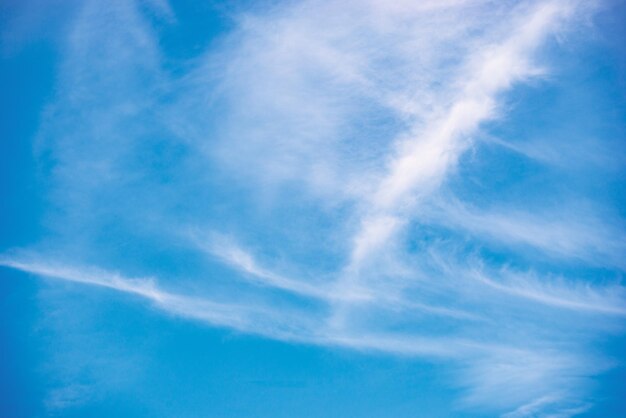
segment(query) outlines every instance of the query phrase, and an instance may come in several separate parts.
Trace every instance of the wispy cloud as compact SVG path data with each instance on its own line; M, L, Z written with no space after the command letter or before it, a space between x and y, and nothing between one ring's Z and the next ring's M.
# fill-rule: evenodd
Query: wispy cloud
M596 287L596 290L588 284L574 283L567 284L562 282L554 281L550 282L546 280L540 281L532 277L520 277L519 275L503 273L503 280L497 281L492 280L479 273L472 274L478 281L505 293L524 298L548 305L580 311L586 311L626 316L626 308L624 304L626 300L625 288L619 285Z
M496 211L490 208L477 208L464 204L454 197L438 198L432 200L432 206L422 209L422 222L440 225L451 229L466 231L475 236L503 245L533 248L548 256L567 259L580 260L593 265L624 268L622 257L626 250L626 245L620 238L620 232L624 229L620 220L611 215L604 215L604 219L599 219L599 214L594 214L582 209L573 215L571 211L556 209L542 213L533 213L529 211L520 211L519 207L498 208Z

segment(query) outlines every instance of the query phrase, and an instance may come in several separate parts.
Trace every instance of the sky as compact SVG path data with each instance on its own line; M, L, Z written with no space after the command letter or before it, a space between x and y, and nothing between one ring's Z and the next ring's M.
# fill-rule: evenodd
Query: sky
M619 0L230 0L1 0L0 17L0 415L4 417L357 417L369 418L460 417L626 417L626 43L626 2Z

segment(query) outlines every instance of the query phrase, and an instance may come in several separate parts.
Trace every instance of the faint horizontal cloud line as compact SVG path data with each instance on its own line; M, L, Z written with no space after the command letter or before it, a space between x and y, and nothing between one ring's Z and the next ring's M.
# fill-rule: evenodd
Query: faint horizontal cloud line
M588 285L582 288L572 285L568 287L560 286L555 289L550 288L551 283L542 283L524 278L518 275L511 275L513 280L503 281L496 281L487 277L486 273L475 271L468 274L475 280L494 289L513 296L537 302L546 305L559 308L603 314L626 316L626 287L614 285L595 289ZM566 297L568 293L580 293L571 298Z
M417 311L433 315L454 318L461 320L483 320L480 315L473 314L463 310L429 304L417 301L410 300L383 292L375 292L367 288L353 288L346 292L344 288L338 287L336 282L332 280L332 276L328 277L328 281L311 283L290 278L275 272L259 264L255 257L248 251L237 244L229 237L222 235L210 234L209 238L202 240L196 237L191 238L192 242L202 251L218 259L237 271L240 275L236 277L249 281L259 286L282 290L289 293L318 300L332 304L341 301L355 306L362 305L396 311Z
M513 350L503 346L479 343L466 339L440 337L436 338L402 334L361 332L355 335L347 331L339 332L325 328L323 322L310 321L306 318L280 308L263 307L216 302L205 298L193 297L165 291L159 287L154 279L135 279L98 269L90 268L78 268L41 261L25 260L5 256L0 256L0 266L6 267L46 278L105 288L132 295L151 301L158 308L167 313L207 323L214 326L226 327L254 335L259 335L278 340L323 346L334 346L367 351L413 356L426 356L463 358L486 353Z

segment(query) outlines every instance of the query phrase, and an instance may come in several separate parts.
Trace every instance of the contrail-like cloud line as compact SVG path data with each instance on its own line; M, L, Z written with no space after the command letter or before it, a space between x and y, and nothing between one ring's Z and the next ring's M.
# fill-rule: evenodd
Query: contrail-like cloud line
M469 138L484 122L494 118L496 111L496 98L513 84L534 74L530 60L533 53L551 31L571 12L570 7L561 2L550 2L542 4L518 19L518 27L513 29L513 35L503 42L487 46L470 60L461 79L462 85L461 92L441 118L434 119L420 135L400 145L401 152L391 160L387 174L382 178L372 198L365 203L366 211L360 223L360 228L354 236L349 262L336 286L346 293L360 288L359 275L362 264L389 242L408 220L408 211L414 201L422 199L438 187L448 173L471 143Z

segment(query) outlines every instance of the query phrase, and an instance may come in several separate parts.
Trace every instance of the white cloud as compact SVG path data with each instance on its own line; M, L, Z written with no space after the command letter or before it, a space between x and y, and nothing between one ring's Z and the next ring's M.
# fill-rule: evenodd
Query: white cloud
M528 209L521 210L514 206L494 209L490 208L478 208L464 204L455 198L449 197L433 199L432 206L423 208L420 222L441 225L450 229L466 231L478 237L482 237L497 243L512 246L524 246L536 249L547 255L559 258L581 260L592 265L624 267L622 257L626 249L626 245L618 236L623 227L620 221L613 216L605 215L603 219L589 210L573 210L569 208L559 208L534 213Z
M504 96L515 86L543 74L538 57L543 45L585 10L578 2L402 1L307 1L280 5L236 17L236 29L191 64L182 77L166 72L155 29L133 2L86 3L70 33L57 96L41 128L42 149L50 150L54 236L30 252L6 254L0 261L2 265L49 278L105 288L132 295L169 314L284 341L340 347L449 362L456 367L470 404L510 412L509 417L543 413L573 415L587 406L570 402L585 388L585 377L598 372L603 361L587 354L590 341L605 331L594 324L598 316L617 329L624 314L624 289L615 279L610 286L546 274L532 268L515 270L481 258L479 249L466 250L463 239L444 233L427 240L409 228L440 227L518 251L524 245L564 258L575 257L592 266L618 265L624 248L613 231L615 225L590 215L585 222L554 221L542 212L529 215L496 206L488 212L461 205L459 198L440 192L485 124L505 114ZM225 265L236 279L225 283L223 293L198 290L193 294L168 275L172 268L149 252L173 257L177 266L189 262L187 281L211 285L216 263ZM135 270L156 272L139 279L88 266L134 263ZM153 3L171 25L176 20L166 2ZM199 229L229 232L223 235L180 232ZM51 246L61 258L46 255ZM262 256L250 249L264 248ZM238 242L256 242L248 248Z

